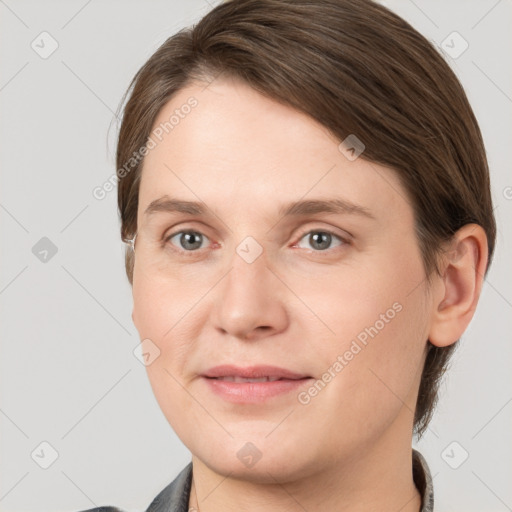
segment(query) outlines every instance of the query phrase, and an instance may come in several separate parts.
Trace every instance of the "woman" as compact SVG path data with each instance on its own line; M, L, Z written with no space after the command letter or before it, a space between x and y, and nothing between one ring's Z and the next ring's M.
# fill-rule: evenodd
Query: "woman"
M243 510L434 511L432 481L425 459L411 447L413 433L420 436L426 431L437 399L438 384L454 347L473 316L495 245L495 227L484 146L478 125L460 82L435 48L403 19L370 0L235 0L218 5L193 27L170 37L137 73L129 90L117 147L118 193L122 240L127 241L126 272L134 293L133 319L147 356L146 366L153 391L169 423L192 454L191 463L152 502L146 512Z

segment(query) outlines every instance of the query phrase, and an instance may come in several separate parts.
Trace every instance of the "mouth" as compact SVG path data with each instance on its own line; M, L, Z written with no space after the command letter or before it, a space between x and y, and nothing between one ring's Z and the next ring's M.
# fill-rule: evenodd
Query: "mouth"
M263 379L274 381L279 380L297 380L311 377L308 375L303 374L287 369L269 365L256 365L248 367L242 367L226 364L210 368L203 376L208 378L223 379L244 379L253 380L257 382Z
M296 390L312 379L311 376L302 374L286 369L273 366L264 365L241 368L230 365L224 365L212 368L202 375L209 388L216 395L229 402L236 403L261 403L281 395L290 394L291 391Z
M273 377L269 376L258 378L246 378L242 377L238 376L209 377L206 378L211 378L216 380L220 380L228 382L273 382L281 380L301 380L299 379L288 379L277 377Z

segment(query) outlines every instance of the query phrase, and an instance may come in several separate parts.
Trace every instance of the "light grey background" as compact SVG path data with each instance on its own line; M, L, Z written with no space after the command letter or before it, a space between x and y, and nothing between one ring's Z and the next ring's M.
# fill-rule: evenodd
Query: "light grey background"
M73 512L100 505L117 505L128 512L145 510L152 499L190 461L190 455L169 426L156 403L143 366L132 353L139 340L131 319L132 296L124 271L115 189L102 200L95 199L91 191L113 176L116 127L112 116L134 73L167 37L202 17L213 6L213 0L119 1L80 0L56 1L0 0L0 126L2 142L0 196L1 247L0 280L1 331L1 437L0 512L51 511ZM458 58L447 58L464 85L484 135L488 153L499 232L494 263L484 286L479 308L455 356L437 413L425 438L417 444L431 466L436 494L436 511L512 511L512 390L510 372L512 360L512 321L511 252L512 176L510 172L512 131L511 28L512 3L508 0L453 1L399 0L384 2L440 47L447 44L460 51L462 41L452 34L455 30L470 44ZM46 236L58 250L43 263L32 250ZM45 59L30 46L33 40L39 52L50 51L52 42L43 30L59 43L56 51ZM38 465L51 462L52 449L40 443L48 442L59 456L46 470Z

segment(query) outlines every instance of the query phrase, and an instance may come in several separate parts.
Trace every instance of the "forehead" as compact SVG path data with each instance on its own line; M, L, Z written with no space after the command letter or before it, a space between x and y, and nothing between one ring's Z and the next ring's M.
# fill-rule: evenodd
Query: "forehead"
M247 85L239 81L219 79L211 83L194 83L180 90L161 110L153 126L152 137L156 145L145 157L139 194L139 218L152 202L165 195L212 204L216 207L236 209L238 213L258 210L263 215L271 208L277 212L284 205L300 199L336 196L374 212L376 216L408 218L412 212L405 193L394 170L361 159L349 160L339 147L339 143L325 127L310 117L292 108L261 95Z

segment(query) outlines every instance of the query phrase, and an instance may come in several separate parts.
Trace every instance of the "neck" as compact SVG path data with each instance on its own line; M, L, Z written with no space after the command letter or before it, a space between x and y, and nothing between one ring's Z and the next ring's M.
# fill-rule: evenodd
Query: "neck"
M188 510L202 512L227 512L243 510L249 512L258 511L275 512L284 510L297 511L326 509L341 512L367 512L374 509L383 512L420 512L421 497L414 483L412 475L412 434L397 436L396 430L391 428L377 443L344 460L340 459L335 466L320 467L300 479L290 480L276 470L265 473L258 482L236 475L233 471L227 475L217 473L193 455L193 477ZM268 481L271 474L273 481Z

